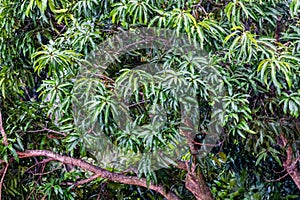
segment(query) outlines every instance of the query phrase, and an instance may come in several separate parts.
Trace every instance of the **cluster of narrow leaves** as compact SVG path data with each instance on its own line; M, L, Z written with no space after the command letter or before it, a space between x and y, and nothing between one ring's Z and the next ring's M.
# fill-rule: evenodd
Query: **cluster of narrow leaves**
M101 196L105 199L124 198L160 198L151 192L138 188L110 183L100 178L89 183L82 188L63 185L67 182L88 178L90 174L75 168L71 169L59 163L39 164L37 159L17 159L16 151L30 149L47 149L59 153L63 153L95 163L100 161L83 144L89 140L89 132L83 132L73 124L78 124L72 105L74 98L74 83L81 65L89 65L88 56L96 50L98 45L109 37L125 30L134 30L140 27L151 27L172 29L177 35L184 34L192 44L198 45L208 53L208 61L222 79L225 92L219 98L225 107L218 114L222 128L217 148L205 159L198 162L216 199L240 198L249 199L294 197L297 193L291 180L286 178L280 183L265 181L280 178L278 174L272 172L272 168L282 172L282 162L285 158L284 149L280 148L276 139L283 134L291 142L296 157L299 148L300 82L300 57L299 53L300 43L300 0L215 0L168 0L102 0L30 0L24 1L0 0L0 106L9 140L10 146L0 146L1 156L6 162L11 157L16 159L4 182L4 195L8 200L14 197L33 199L75 199L87 197ZM213 91L208 83L203 80L198 66L203 64L201 60L172 52L166 53L156 48L146 48L128 52L120 57L92 82L79 81L86 88L95 87L95 94L92 98L82 95L82 99L88 99L84 104L90 107L91 121L99 123L102 132L111 139L112 143L132 152L141 152L154 151L166 145L173 149L180 140L178 131L181 115L180 100L167 85L178 84L187 85L198 98L199 109L202 113L199 120L198 129L205 127L211 118L207 112L209 105L214 106L209 97L209 93L218 93L217 88ZM182 181L185 173L175 170L161 170L154 172L150 167L152 161L145 157L138 165L137 175L146 177L148 181L162 182L183 198L191 198ZM127 84L121 94L125 97L132 93L129 99L129 113L132 120L121 130L113 119L118 106L114 100L114 87L123 87ZM131 70L144 63L160 63L168 72L163 82L164 86L151 84L152 77L143 70ZM153 108L166 110L166 123L157 125L159 131L153 131L153 127L148 127L149 131L134 133L134 126L146 125L151 120L162 120L150 117ZM191 155L188 151L177 158L191 162ZM162 160L165 166L172 161ZM112 167L107 165L108 170L118 171ZM161 176L177 178L166 180ZM86 126L84 120L81 125ZM102 189L98 192L100 184Z

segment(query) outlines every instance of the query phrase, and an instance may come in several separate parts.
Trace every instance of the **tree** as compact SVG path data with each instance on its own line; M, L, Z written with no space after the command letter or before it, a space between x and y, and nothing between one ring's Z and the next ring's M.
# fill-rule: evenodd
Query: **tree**
M0 193L2 199L142 199L272 199L297 199L300 195L299 151L298 153L300 96L299 85L300 77L298 48L300 39L299 12L300 0L272 0L264 1L248 0L186 1L136 0L106 1L88 0L28 0L24 1L0 0L0 89L0 98L1 166ZM216 100L209 97L214 93L218 94L217 88L211 88L209 82L204 81L198 68L204 64L203 59L190 59L189 55L149 47L127 51L92 81L78 78L83 66L91 64L89 57L102 44L122 32L139 30L147 27L164 28L186 36L193 44L206 51L209 56L208 63L222 79L223 94L217 97L225 106L216 116L211 111ZM93 150L84 145L93 134L86 127L96 123L113 144L130 152L140 153L151 152L155 153L167 143L172 144L181 141L179 135L188 138L187 151L181 151L176 160L160 160L165 167L155 170L148 166L152 164L147 157L135 163L138 167L122 169L121 165L111 166L103 165ZM181 116L180 99L170 87L164 90L150 81L153 77L137 66L146 63L160 63L171 72L164 77L166 86L175 80L184 87L189 84L197 99L200 115L184 121L186 129L179 130ZM120 94L126 96L126 92L133 92L129 99L129 112L132 122L125 123L125 129L120 129L114 117L118 104L113 97L117 87L124 87L124 83L128 84ZM165 106L167 122L160 126L158 131L153 130L142 133L134 133L132 128L150 123L152 105ZM77 101L90 108L88 122L82 119L75 111L78 88L93 87L92 95ZM215 144L205 144L209 135L202 132L217 115L222 126ZM213 145L212 151L201 159L197 150ZM199 121L201 125L191 134L190 124ZM199 111L188 111L191 116Z

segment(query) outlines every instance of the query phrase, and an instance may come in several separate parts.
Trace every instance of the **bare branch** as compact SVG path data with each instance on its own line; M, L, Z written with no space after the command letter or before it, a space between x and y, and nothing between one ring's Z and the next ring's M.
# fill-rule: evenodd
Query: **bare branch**
M177 166L176 164L175 168L176 167L183 170L188 171L188 167L186 166L188 166L187 161L176 161Z
M27 131L25 132L31 133L35 133L47 131L50 133L54 133L59 135L66 136L66 134L64 133L49 129L45 127L42 128L44 129L38 130L33 130Z
M56 168L52 170L47 172L37 173L33 173L33 175L36 175L41 176L47 174L49 174L55 171L60 169L61 168Z
M7 136L3 127L2 114L0 110L0 131L3 138L2 144L3 143L6 147L8 144Z
M49 159L44 159L41 161L33 165L26 169L26 171L24 173L28 172L29 170L38 165L41 164L47 163L54 160L53 158L47 158Z
M2 143L6 146L8 146L8 141L6 133L3 127L2 114L0 110L0 131L3 138L3 139ZM2 191L4 179L7 172L7 170L9 166L9 164L4 161L5 164L4 169L0 182L0 199L2 199ZM0 161L1 164L3 162L1 161Z
M82 185L90 182L95 179L100 177L100 175L98 174L94 174L94 175L86 179L78 181L73 183L74 182L67 182L64 184L69 185L74 185L76 188L78 185Z
M2 199L2 191L4 179L7 172L7 170L9 166L8 162L7 164L6 162L4 169L1 179L0 184L0 199Z
M291 144L289 144L287 138L283 135L285 134L281 134L280 136L281 137L276 140L278 140L277 143L281 146L285 148L286 148L286 158L283 162L283 166L286 171L290 176L293 180L297 187L300 189L300 171L297 166L297 164L300 158L299 155L295 160L293 157L293 150Z
M282 176L277 179L271 180L269 180L265 178L266 181L269 182L275 182L279 181L289 175L287 172L286 174Z
M27 150L23 152L18 152L17 151L19 158L24 158L38 156L43 156L48 157L61 162L65 164L69 164L94 173L100 177L107 179L111 181L127 184L135 185L147 188L147 183L145 178L140 179L136 176L127 176L122 174L116 173L111 172L97 166L91 164L83 160L57 154L54 153L50 151L44 150ZM155 185L152 183L150 183L149 188L150 189L155 191L159 193L165 197L166 199L173 200L179 200L178 196L173 193L174 192L168 191L167 192L166 188L160 185Z

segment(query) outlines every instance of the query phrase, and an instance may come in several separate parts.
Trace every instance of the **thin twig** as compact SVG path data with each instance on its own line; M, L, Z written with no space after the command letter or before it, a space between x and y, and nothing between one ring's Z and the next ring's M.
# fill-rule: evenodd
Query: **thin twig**
M8 146L8 141L7 136L3 127L2 114L0 110L0 131L3 138L3 139L2 143L6 146Z
M86 183L88 183L97 178L101 177L102 176L98 174L94 174L94 175L86 179L74 182L70 182L62 183L64 185L74 185L76 187L80 185L82 185Z
M43 160L29 167L24 173L28 172L30 169L40 164L48 163L49 162L54 160L56 159L50 158L46 158L48 159L43 159Z
M6 133L3 127L2 114L0 110L0 131L3 138L3 139L2 143L6 146L8 146L8 141ZM4 179L7 172L7 170L9 165L10 164L6 163L4 169L1 179L0 184L0 200L2 199L2 191Z
M148 103L151 101L149 100L144 101L146 100L132 104L127 107L131 108L129 107L134 107L138 106L142 104Z
M222 144L222 142L221 142L217 144L210 144L206 143L208 144L203 143L199 143L199 142L192 141L193 144L204 146L213 147L217 146Z
M276 174L280 174L286 171L286 169L282 169L284 170L278 172L273 169L272 171Z
M288 175L289 175L287 172L286 174L282 176L277 179L271 180L269 180L265 178L266 181L269 182L275 182L279 181L284 178Z
M31 133L35 133L47 131L50 133L54 133L59 135L66 136L66 134L61 132L56 131L51 129L49 129L45 127L42 128L44 129L38 130L33 130L27 131L25 132Z
M9 166L9 165L7 162L6 164L1 178L0 185L0 199L2 199L2 189L5 176L7 172L7 170Z
M60 169L61 168L56 168L52 170L47 172L37 173L33 173L33 175L37 175L41 176L47 174L49 174L55 171Z
M34 184L35 186L29 194L27 198L25 199L28 200L29 200L31 195L32 195L34 191L35 191L38 184L35 182L37 184Z
M42 163L42 168L41 173L38 174L40 175L39 178L36 180L38 181L42 180L42 176L43 174L47 163L43 164ZM35 175L34 173L33 175Z

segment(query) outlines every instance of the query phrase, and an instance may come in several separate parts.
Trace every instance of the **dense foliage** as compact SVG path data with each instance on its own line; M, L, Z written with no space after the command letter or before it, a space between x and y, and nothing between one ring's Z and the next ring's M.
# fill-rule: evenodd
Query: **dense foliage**
M0 128L2 143L0 147L2 168L0 185L3 199L164 199L154 187L150 190L138 183L121 184L115 179L100 176L89 179L96 171L80 168L80 163L69 162L61 158L31 152L27 150L48 150L53 153L79 159L98 166L100 161L83 144L89 134L78 129L74 120L74 81L83 65L89 62L88 56L104 41L122 31L148 27L166 28L187 36L192 42L205 50L209 56L208 61L222 78L225 94L219 98L224 102L224 108L219 119L222 126L217 143L209 155L200 159L190 150L177 159L187 164L185 168L175 164L155 171L150 169L148 160L141 160L136 170L121 171L122 175L144 178L147 186L154 184L163 186L181 199L200 199L187 184L191 167L194 174L200 174L215 199L296 199L300 197L299 137L300 131L300 53L300 0L199 0L75 0L0 0L0 103L1 107ZM205 114L211 104L209 97L209 85L201 80L201 76L197 70L202 60L190 60L188 56L178 56L173 52L162 53L159 49L147 48L130 52L111 65L93 84L97 85L97 94L87 103L91 109L91 118L99 123L105 134L111 138L112 142L129 151L141 152L154 151L169 141L177 141L180 112L179 98L174 97L172 89L161 91L159 87L148 84L137 85L137 80L127 78L134 75L144 80L150 77L142 70L131 70L143 63L153 63L158 61L168 68L177 70L180 75L179 82L190 83L199 99L200 111ZM151 106L147 102L166 106L169 124L163 124L161 130L138 134L131 133L132 123L124 130L120 130L112 118L116 105L111 97L114 86L124 84L125 79L136 95L132 95L130 113L136 125L142 125L148 123ZM121 169L100 166L118 175ZM205 115L200 119L204 126L210 118ZM165 80L174 81L175 74L170 74Z

